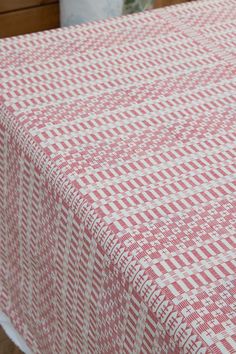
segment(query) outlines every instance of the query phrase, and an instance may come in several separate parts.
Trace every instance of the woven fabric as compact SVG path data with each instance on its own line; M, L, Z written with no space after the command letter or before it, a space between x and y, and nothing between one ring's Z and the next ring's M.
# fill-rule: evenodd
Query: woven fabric
M236 0L204 0L163 9L69 28L1 40L0 181L0 225L1 229L0 308L7 315L34 353L88 353L223 354L236 352L236 118Z

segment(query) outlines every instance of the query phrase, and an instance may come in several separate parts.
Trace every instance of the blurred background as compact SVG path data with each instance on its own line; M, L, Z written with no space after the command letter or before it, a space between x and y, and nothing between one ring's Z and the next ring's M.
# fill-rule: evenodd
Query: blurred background
M158 7L167 6L178 3L188 1L190 0L0 0L0 38L39 31L91 21L96 20L104 19L109 17L113 17L145 10Z

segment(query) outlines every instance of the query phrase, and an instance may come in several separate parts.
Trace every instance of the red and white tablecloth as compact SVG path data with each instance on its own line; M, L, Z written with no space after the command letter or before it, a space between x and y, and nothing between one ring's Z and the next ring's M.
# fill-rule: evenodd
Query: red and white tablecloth
M85 25L1 40L0 181L0 256L0 309L7 315L33 352L42 354L71 353L149 353L164 354L189 353L236 353L236 73L236 0L204 0L159 10Z

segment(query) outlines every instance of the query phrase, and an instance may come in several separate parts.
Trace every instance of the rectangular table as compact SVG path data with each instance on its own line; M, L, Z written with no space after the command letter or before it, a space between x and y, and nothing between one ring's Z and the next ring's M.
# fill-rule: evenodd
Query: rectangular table
M195 353L236 353L236 347L236 59L236 0L203 0L201 1L90 24L1 40L0 180L0 311L8 316L33 353L47 354L62 353L154 353L158 354Z

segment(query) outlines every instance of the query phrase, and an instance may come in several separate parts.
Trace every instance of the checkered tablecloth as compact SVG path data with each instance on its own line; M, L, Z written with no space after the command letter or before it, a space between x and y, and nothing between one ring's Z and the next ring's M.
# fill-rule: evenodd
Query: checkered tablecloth
M171 354L236 353L236 73L236 0L203 0L182 5L85 25L1 40L0 179L0 310L7 315L34 353L47 354L93 353L108 354L142 353Z

